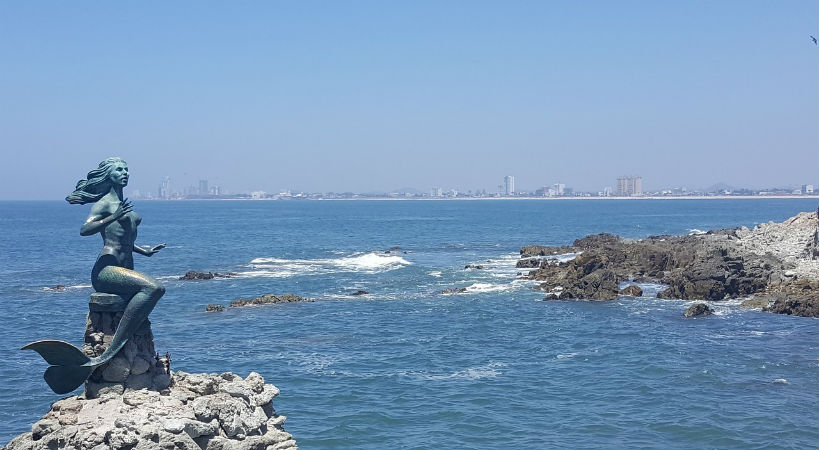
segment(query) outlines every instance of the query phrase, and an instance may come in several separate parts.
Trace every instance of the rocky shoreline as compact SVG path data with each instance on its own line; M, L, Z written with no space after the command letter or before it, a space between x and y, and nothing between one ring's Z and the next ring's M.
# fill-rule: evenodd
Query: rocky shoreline
M280 391L271 384L266 384L259 374L251 372L245 379L233 373L213 374L190 374L178 371L172 374L173 385L161 391L144 389L128 391L122 394L110 393L93 399L84 395L67 397L54 403L49 412L32 426L31 431L17 436L7 445L6 450L23 450L67 448L89 450L118 449L149 450L155 449L216 450L272 450L297 449L296 440L282 428L286 416L277 415L272 406L272 400Z
M150 321L146 320L114 358L94 370L86 381L84 394L64 398L54 403L46 414L31 427L31 431L17 436L2 450L32 450L64 448L90 450L116 449L129 450L177 449L196 450L271 450L297 449L296 440L282 428L286 417L276 414L271 401L280 393L274 385L265 383L259 373L251 372L245 379L233 373L211 374L191 374L180 371L171 372L171 355L166 352L163 357L156 352ZM91 358L103 354L108 347L123 315L124 300L117 295L94 293L91 297L82 352ZM257 302L308 301L299 297L287 294L283 296L264 296Z
M666 285L666 289L658 293L658 298L715 301L730 299L748 299L748 306L758 306L771 312L804 316L819 317L819 229L817 225L817 213L803 212L781 223L768 222L751 229L745 227L716 230L684 236L653 236L643 239L627 239L608 233L587 236L577 240L570 246L550 246L528 245L521 249L517 267L532 269L526 277L540 282L536 288L547 292L546 299L614 300L620 296L620 284L624 282L648 282Z

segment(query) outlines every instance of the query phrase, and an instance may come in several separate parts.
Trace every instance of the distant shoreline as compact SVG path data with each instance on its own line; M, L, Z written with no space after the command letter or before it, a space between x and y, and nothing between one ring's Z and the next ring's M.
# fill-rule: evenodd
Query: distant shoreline
M528 200L551 201L594 200L608 201L616 200L735 200L788 199L808 199L819 200L819 195L810 196L806 195L726 196L674 196L604 197L593 196L585 197L537 197L533 196L509 197L466 197L460 198L438 197L423 197L417 198L395 197L339 198L265 198L261 199L241 198L175 199L170 200L154 199L133 199L139 201L254 201L479 201ZM31 200L7 199L0 202L55 201L64 201L60 199L45 199Z
M443 197L439 198L433 197L408 198L404 197L340 198L287 198L283 199L275 198L254 199L246 198L224 199L181 199L175 200L143 199L139 201L495 201L512 200L516 201L523 200L554 201L591 200L600 200L604 201L619 200L718 200L791 199L812 199L819 200L819 196L771 195L769 196L653 196L629 197L599 197L595 196L585 197L536 197L532 196L520 197L471 197L455 198Z
M543 200L550 201L555 200L559 201L582 200L702 200L737 199L741 200L764 199L812 199L819 200L819 196L780 196L772 195L770 196L667 196L617 197L527 197L487 197L447 198L361 198L339 199L324 198L318 199L304 199L308 200L335 201L346 201L350 200L359 201L373 200L382 201L459 201L462 200L473 201L491 200L489 201L506 200ZM277 200L275 199L259 199L262 200ZM250 199L238 199L241 200L252 200Z

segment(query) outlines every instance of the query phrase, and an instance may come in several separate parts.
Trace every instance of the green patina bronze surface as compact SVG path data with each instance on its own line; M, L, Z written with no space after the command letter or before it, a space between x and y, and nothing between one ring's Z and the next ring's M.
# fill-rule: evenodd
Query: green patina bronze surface
M123 195L123 188L128 184L129 174L126 162L120 158L108 158L100 163L98 168L90 171L85 179L79 181L74 192L65 199L72 204L93 203L90 214L80 230L82 236L101 234L103 247L92 270L91 277L92 285L98 293L115 294L120 300L100 294L95 302L92 294L92 304L104 308L121 308L125 302L122 318L110 345L101 356L91 359L84 355L81 350L63 341L49 340L36 341L23 347L38 352L51 366L46 371L44 377L49 386L55 393L62 394L70 392L80 386L95 368L107 362L116 355L145 320L166 290L158 281L151 277L133 270L133 252L149 257L165 247L165 243L146 249L136 245L137 228L142 219L132 210L132 205Z

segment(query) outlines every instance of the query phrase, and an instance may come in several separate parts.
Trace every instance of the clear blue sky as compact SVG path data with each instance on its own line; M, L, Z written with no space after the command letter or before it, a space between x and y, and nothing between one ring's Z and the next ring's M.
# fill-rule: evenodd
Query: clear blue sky
M819 168L819 49L808 36L819 36L819 5L814 1L459 1L391 1L93 2L0 2L0 199L61 199L98 161L115 154L130 162L132 188L154 191L166 174L177 189L205 178L234 192L249 190L365 191L433 187L494 190L505 175L515 175L518 189L534 188L559 181L585 191L613 185L618 174L640 174L647 189L671 186L705 187L716 182L755 187L817 183Z

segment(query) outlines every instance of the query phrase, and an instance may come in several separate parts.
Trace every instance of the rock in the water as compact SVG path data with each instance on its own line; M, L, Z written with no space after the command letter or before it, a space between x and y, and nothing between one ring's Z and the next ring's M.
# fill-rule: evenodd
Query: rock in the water
M283 428L285 417L276 414L271 402L279 390L267 383L256 373L252 373L245 379L231 373L218 374L191 374L175 372L173 387L162 393L148 390L128 391L121 395L90 399L82 396L69 397L56 402L45 416L33 425L31 432L20 434L7 445L6 450L29 450L55 448L88 449L274 449L297 449L296 441ZM210 386L204 394L200 388L204 385Z
M468 290L465 288L462 287L458 288L447 288L439 292L439 294L446 295L464 293Z
M635 284L631 284L620 291L619 295L638 297L642 296L643 291L640 287Z
M313 302L313 299L305 298L292 294L285 294L278 296L271 294L264 294L262 296L250 299L238 299L231 301L229 307L237 307L270 304L296 302Z
M208 304L205 310L208 312L219 312L224 311L224 306L220 304Z
M350 295L355 296L368 295L369 293L368 291L362 290L358 290L356 291L351 293Z
M766 292L772 304L763 308L764 311L798 316L813 317L819 317L819 280L799 279L790 282L786 281L770 285Z
M706 233L684 236L654 236L638 240L626 239L610 234L591 235L577 240L569 247L524 246L521 250L521 259L516 266L534 268L533 258L561 253L580 254L575 259L557 264L542 262L527 277L541 282L540 289L549 292L554 286L562 286L566 289L558 295L562 298L593 299L615 299L619 291L610 281L634 280L666 284L668 288L657 294L658 298L715 301L754 295L781 296L787 298L770 307L767 311L819 317L819 259L812 256L819 253L819 226L816 213L801 213L783 222L763 224L751 230L744 228L713 230Z
M790 315L809 317L819 317L819 302L815 301L809 301L805 299L793 298L777 298L772 305L763 307L764 311Z
M769 306L772 301L770 297L762 295L764 296L756 296L742 301L740 306L747 308L756 309L763 309Z
M536 268L540 267L541 263L541 259L535 258L523 258L516 263L516 268Z
M690 306L687 309L684 313L684 317L692 317L710 315L715 311L706 304L704 303L695 303Z
M216 278L228 278L235 277L237 274L231 272L222 274L223 273L208 272L204 272L188 271L187 273L178 279L181 280L210 280Z
M467 269L483 270L486 268L482 265L477 265L469 264L464 267L465 271Z

